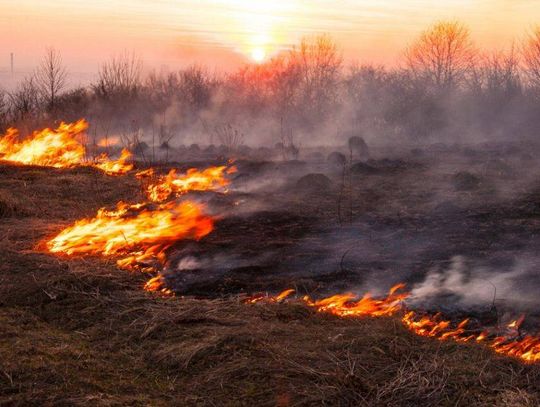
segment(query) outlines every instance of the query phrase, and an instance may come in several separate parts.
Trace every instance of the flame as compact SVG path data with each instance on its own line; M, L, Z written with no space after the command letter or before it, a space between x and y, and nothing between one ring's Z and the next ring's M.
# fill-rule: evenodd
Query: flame
M172 202L154 207L147 204L128 205L123 203L118 204L116 210L100 209L94 218L79 220L72 226L65 229L47 243L49 251L55 253L63 253L67 255L83 255L124 256L117 262L119 267L126 269L136 269L139 265L151 261L164 261L164 251L175 242L182 239L199 239L210 233L213 228L213 219L203 214L202 205L187 201L179 203Z
M373 299L369 293L364 295L361 299L355 301L356 296L353 294L340 294L314 301L310 297L306 296L302 298L302 302L320 312L330 313L341 317L356 316L380 316L391 315L401 310L401 302L410 294L398 292L406 286L403 284L397 284L391 288L387 296L382 299ZM259 302L269 302L280 303L292 295L296 291L293 289L288 289L275 296L266 296L260 295L249 298L244 302L253 304Z
M117 136L114 136L110 137L103 138L96 144L100 147L102 147L104 148L118 145L120 142L120 138Z
M540 362L540 337L535 337L528 335L523 338L515 340L509 340L503 337L497 337L490 345L490 347L500 354L516 357L528 363Z
M474 342L483 344L499 354L514 357L526 363L540 362L540 336L528 335L524 337L516 336L495 336L487 331L477 332L468 328L470 320L466 318L457 324L442 318L440 314L432 315L420 315L414 311L405 312L403 302L410 294L402 291L404 284L398 284L391 288L387 297L380 299L373 299L369 293L357 301L355 294L340 294L314 301L307 296L302 298L303 303L319 312L329 313L341 317L358 317L365 316L374 317L387 316L402 312L401 321L408 329L417 335L437 339L442 341L451 340L458 342ZM270 297L260 295L247 299L246 303L253 304L261 301L275 303L282 302L295 291L290 289L276 296ZM509 323L507 327L513 330L518 330L524 320L524 315Z
M526 316L522 314L517 320L514 320L510 322L507 326L511 329L519 330L521 326L524 321L525 317Z
M442 340L451 339L458 342L469 342L474 341L483 343L488 346L496 352L503 355L515 357L527 363L531 363L540 361L540 337L528 335L524 337L514 337L500 336L490 339L488 333L484 331L479 334L472 334L466 330L466 326L469 320L465 319L454 328L451 325L450 321L440 320L440 315L432 316L423 316L419 318L415 312L412 311L405 314L401 321L411 330L418 335L432 337ZM524 319L522 315L519 319L511 322L507 327L518 329Z
M213 191L226 186L230 183L226 175L236 172L236 167L219 166L217 167L210 167L201 171L194 168L190 169L184 174L178 174L175 169L171 170L166 176L159 176L154 178L154 173L153 169L142 171L136 174L137 178L142 179L150 179L146 188L146 194L149 199L154 202L162 202L168 199L172 195L181 195L191 191Z
M98 159L96 164L94 166L99 169L103 171L108 175L121 175L125 174L133 169L133 165L125 162L130 159L132 155L127 149L123 149L120 156L118 160L114 161L109 160L108 156L106 154L102 154Z
M173 291L167 288L165 281L161 274L154 277L147 281L144 287L145 291L158 293L162 294L166 296L174 296Z
M290 296L295 293L295 289L287 289L282 292L276 296L258 295L250 297L243 302L250 304L254 304L260 302L267 302L280 303Z
M350 316L379 316L392 315L401 309L401 302L408 297L409 293L397 293L406 286L403 284L397 284L391 288L387 297L382 299L375 299L368 293L364 295L361 299L354 301L356 296L350 293L336 295L316 301L311 300L309 297L304 297L304 300L308 306L313 307L319 312L327 312L341 317Z
M16 129L10 128L0 140L0 156L1 160L28 165L33 165L60 168L68 168L80 165L94 166L109 175L123 175L132 169L133 165L125 162L131 157L131 153L124 149L119 159L115 161L109 159L107 155L103 153L97 160L97 164L85 163L86 149L78 138L86 131L90 124L82 119L73 123L62 123L54 130L47 128L34 132L32 136L22 141L18 141L19 134Z
M475 339L479 341L484 339L486 334L484 333L477 336L475 335L466 335L466 326L469 322L469 318L462 321L453 329L450 321L440 319L440 314L436 314L435 316L428 316L426 315L419 318L414 311L410 311L401 318L404 325L418 335L437 338L443 340L448 339L452 339L459 342L466 342Z
M18 133L16 129L9 129L6 135L0 141L0 155L3 160L28 165L35 165L59 168L71 167L79 164L83 161L85 154L85 147L75 138L88 128L88 123L83 119L71 124L61 123L55 131L48 128L34 132L30 138L22 141L17 141Z

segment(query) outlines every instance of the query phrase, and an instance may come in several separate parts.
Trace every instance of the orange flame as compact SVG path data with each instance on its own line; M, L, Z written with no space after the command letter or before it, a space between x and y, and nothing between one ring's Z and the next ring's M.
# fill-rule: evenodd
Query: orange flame
M149 292L154 292L162 294L166 296L172 296L174 295L173 291L167 288L164 279L162 275L157 275L145 283L144 289Z
M125 162L132 156L129 151L123 150L120 158L115 161L110 160L106 154L102 154L97 160L96 164L85 164L86 149L78 138L89 126L86 120L82 119L74 123L61 123L54 131L48 128L34 132L32 136L22 141L18 141L18 130L11 128L0 140L0 156L1 160L28 165L33 165L60 168L68 168L80 165L91 165L103 171L109 175L123 175L132 169L133 165Z
M316 301L312 301L309 297L305 297L304 300L308 306L316 308L318 312L327 312L341 317L350 316L379 316L392 315L401 309L401 302L408 297L409 293L397 293L406 286L403 284L397 284L391 288L387 297L382 299L373 299L369 293L364 295L361 299L354 301L356 296L352 293L336 295Z
M529 363L540 361L540 337L536 337L528 335L522 338L516 338L499 336L489 340L489 335L486 331L479 334L472 334L466 331L466 326L469 320L465 319L454 328L451 327L450 321L440 320L440 315L432 316L423 316L419 319L414 311L406 313L401 320L410 330L419 335L432 337L442 340L451 339L458 342L467 342L474 341L483 343L491 348L497 353L518 358L523 361ZM523 316L508 325L511 328L517 328L523 321Z
M100 147L102 147L104 148L118 145L120 142L120 138L117 136L114 136L110 137L103 138L96 144Z
M280 303L290 296L295 293L295 289L287 289L282 292L276 296L267 296L262 294L250 297L243 302L250 304L254 304L260 302L267 302Z
M130 205L119 203L116 210L100 209L95 218L79 220L72 226L65 229L46 244L51 252L72 255L90 254L108 256L125 256L117 262L120 268L135 269L140 264L153 260L164 261L164 251L175 242L182 239L199 239L210 233L213 228L213 219L203 214L201 205L188 201L179 203L171 202L153 208L145 204Z
M48 166L58 168L71 167L79 164L83 161L85 154L85 148L75 137L85 131L88 127L88 123L83 119L71 124L61 123L55 131L48 128L33 133L32 137L22 141L17 141L18 133L16 129L9 129L7 133L0 141L0 155L3 160L29 165Z
M159 176L155 179L151 179L154 175L153 169L142 171L136 174L137 178L142 179L151 178L146 188L146 194L149 199L154 202L162 202L168 199L172 195L181 195L191 191L212 191L226 186L231 182L227 179L226 174L230 174L236 171L235 167L220 166L216 167L210 167L201 171L194 168L190 169L184 174L179 174L173 169L165 176Z
M451 340L458 342L471 342L482 343L500 354L517 358L526 363L540 362L540 336L534 336L528 335L524 337L506 336L494 336L485 331L478 334L468 329L469 319L465 319L456 325L447 320L442 319L440 314L419 316L415 311L404 312L401 321L406 327L417 335L434 338L442 341ZM353 317L368 316L373 317L388 316L404 310L403 302L410 294L400 292L405 286L401 284L393 286L386 298L378 299L373 299L368 293L359 300L355 301L355 294L340 294L314 301L306 296L302 300L307 306L315 308L319 312L329 313L341 317ZM280 303L295 290L289 289L274 297L257 296L247 299L245 303L270 302ZM519 329L524 319L524 315L506 326L511 329Z
M307 296L303 297L302 301L307 305L314 308L319 312L330 313L341 317L358 316L380 316L391 315L401 310L401 302L410 295L407 293L397 293L406 286L403 284L397 284L391 288L387 297L380 299L373 299L369 293L364 295L361 299L354 301L357 297L353 294L340 294L314 301ZM288 289L277 295L270 297L261 295L249 298L245 301L246 303L269 302L281 303L296 291L293 289Z
M132 155L127 149L123 149L120 156L118 160L114 161L109 160L108 156L106 154L102 154L98 159L98 163L95 164L95 167L103 171L108 175L121 175L125 174L133 169L133 165L125 162L130 159Z

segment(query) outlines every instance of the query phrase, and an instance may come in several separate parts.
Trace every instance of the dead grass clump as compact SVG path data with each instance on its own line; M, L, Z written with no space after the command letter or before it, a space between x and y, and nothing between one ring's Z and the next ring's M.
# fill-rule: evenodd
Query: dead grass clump
M1 202L13 203L7 208L16 208L16 211L10 210L11 216L24 216L47 219L68 219L72 220L84 216L91 216L100 208L104 206L113 206L119 201L136 201L140 199L137 181L132 177L110 177L93 168L82 167L70 169L63 169L17 166L0 163L0 211L2 211Z
M24 204L23 200L16 196L12 193L6 190L0 189L0 218L21 217L27 216L30 212L29 208Z
M519 389L510 389L503 391L498 401L494 405L497 407L535 407L540 405L540 399L536 396L528 392L518 388Z

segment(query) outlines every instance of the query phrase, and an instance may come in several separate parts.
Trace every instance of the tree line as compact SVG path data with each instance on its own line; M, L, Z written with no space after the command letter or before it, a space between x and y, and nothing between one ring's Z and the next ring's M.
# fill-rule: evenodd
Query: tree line
M180 142L188 136L205 137L209 144L226 129L229 134L241 134L243 143L287 141L292 145L296 142L323 142L355 133L372 140L391 141L441 140L449 142L479 138L536 138L540 125L540 26L506 49L487 53L476 47L468 27L456 21L442 21L426 29L404 51L399 66L345 65L338 46L327 34L306 39L286 52L261 65L246 65L232 73L213 73L198 64L175 72L143 74L143 64L135 54L127 53L114 57L101 66L96 81L89 86L72 89L67 88L68 73L57 50L48 49L34 74L22 81L13 92L0 92L0 125L2 129L12 126L30 130L39 125L87 117L94 126L96 133L128 133L152 130Z

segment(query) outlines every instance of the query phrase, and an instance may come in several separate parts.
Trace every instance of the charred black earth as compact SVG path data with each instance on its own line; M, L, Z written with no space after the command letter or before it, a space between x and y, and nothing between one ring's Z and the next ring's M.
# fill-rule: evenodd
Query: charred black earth
M219 218L211 235L197 243L182 243L169 251L170 262L164 273L170 286L179 294L213 297L239 293L271 292L293 287L301 293L324 294L346 290L381 291L398 282L405 282L410 287L422 286L425 292L426 277L438 270L441 280L430 295L419 298L427 307L431 302L440 307L472 304L466 292L453 292L446 282L446 271L452 269L459 258L460 278L466 283L477 278L476 272L487 280L480 298L473 299L474 305L490 306L517 298L517 307L534 308L534 293L540 282L534 267L537 262L536 253L539 246L540 182L531 170L537 164L527 147L505 144L470 147L432 147L430 151L414 150L406 154L338 165L324 161L298 161L279 163L239 160L238 170L228 194L199 196ZM499 281L504 281L504 287L497 287Z

